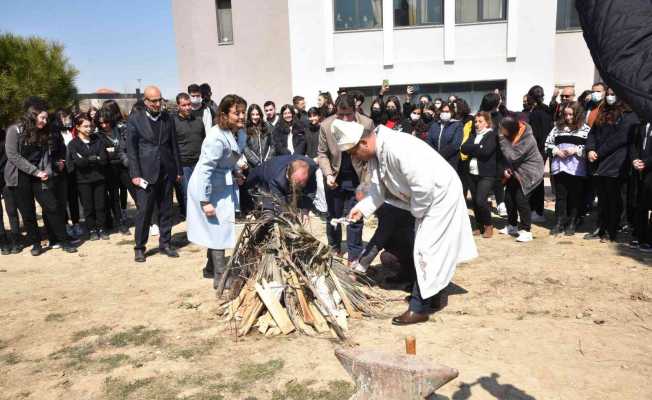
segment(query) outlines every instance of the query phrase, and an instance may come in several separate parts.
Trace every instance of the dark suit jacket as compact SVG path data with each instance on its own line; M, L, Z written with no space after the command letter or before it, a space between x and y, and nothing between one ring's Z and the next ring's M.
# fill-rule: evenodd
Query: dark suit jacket
M289 165L296 160L303 160L308 163L310 170L308 183L303 189L301 196L298 202L298 207L304 209L310 209L317 188L316 177L317 164L314 161L304 156L292 155L279 156L274 157L255 168L251 171L247 178L247 189L257 188L270 194L280 201L290 202L292 193L287 175ZM271 199L264 199L263 204L263 208L268 209L276 209Z
M153 132L149 119L145 112L137 111L129 116L127 127L127 151L130 176L143 178L150 183L156 183L161 176L166 174L169 180L175 180L177 176L181 175L180 159L175 134L174 122L168 113L162 112L159 120L161 123L159 132ZM165 170L160 171L162 165Z

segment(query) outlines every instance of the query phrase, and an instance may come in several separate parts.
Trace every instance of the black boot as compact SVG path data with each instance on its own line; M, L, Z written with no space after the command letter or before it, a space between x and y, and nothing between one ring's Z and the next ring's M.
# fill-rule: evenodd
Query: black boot
M561 234L563 231L564 233L564 225L561 221L557 221L556 225L551 229L550 234L550 235L555 236Z
M21 253L22 249L21 244L20 246L19 238L17 235L11 234L9 236L10 254L17 254Z
M7 235L4 232L0 237L0 254L4 255L8 255L11 253L11 249Z
M33 256L39 256L43 253L43 249L40 243L33 245L31 250L30 253Z
M213 283L214 289L217 289L224 273L225 269L225 250L219 250L209 249L209 255L210 261L213 266ZM229 288L226 283L224 289Z
M574 219L573 218L566 228L565 232L565 236L574 236L576 232L576 223Z
M204 278L209 279L213 279L214 271L214 269L211 257L211 249L207 249L207 261L205 266L202 271L203 275Z

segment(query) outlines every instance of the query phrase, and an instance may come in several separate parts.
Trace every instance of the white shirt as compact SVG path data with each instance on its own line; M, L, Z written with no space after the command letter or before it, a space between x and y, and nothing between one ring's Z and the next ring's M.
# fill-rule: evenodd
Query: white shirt
M294 154L293 139L292 126L290 126L287 141L287 147L290 152L290 154Z
M469 173L472 175L479 175L479 171L477 158L472 158L469 163ZM491 131L493 129L488 128L478 133L477 134L474 141L474 144L479 144L487 133Z
M64 142L64 143L67 147L68 145L73 138L73 136L70 130L65 130L67 131L61 131L61 134L63 138Z

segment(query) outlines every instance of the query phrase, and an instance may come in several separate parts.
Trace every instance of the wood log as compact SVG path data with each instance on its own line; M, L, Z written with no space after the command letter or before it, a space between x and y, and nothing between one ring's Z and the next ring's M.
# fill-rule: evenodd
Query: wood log
M303 318L303 320L306 324L310 324L314 325L314 317L309 307L304 293L295 272L290 270L289 277L289 282L295 289L301 310Z
M268 289L257 283L255 285L256 291L277 325L281 330L286 335L293 331L295 328L285 310L272 292Z
M264 307L263 303L257 295L254 299L253 305L249 314L245 316L243 315L242 325L238 331L238 336L243 336L247 334L262 311Z
M330 331L328 323L321 312L319 310L317 306L311 302L308 304L311 312L314 317L313 325L318 333L325 333Z
M336 289L338 292L341 298L345 308L350 317L358 319L362 317L362 315L360 312L356 311L349 298L342 286L341 283L335 273L331 270L329 274L333 281Z

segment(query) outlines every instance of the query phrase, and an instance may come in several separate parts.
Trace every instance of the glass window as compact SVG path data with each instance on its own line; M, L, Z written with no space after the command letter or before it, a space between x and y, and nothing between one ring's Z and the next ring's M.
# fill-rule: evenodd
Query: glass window
M382 0L334 0L334 25L336 31L382 28Z
M218 38L219 43L233 43L233 32L232 15L231 0L216 0L217 16Z
M398 27L404 26L427 25L434 25L443 24L443 0L394 0L394 25Z
M467 23L493 21L507 20L507 0L456 0L456 23Z
M581 29L578 12L575 6L575 0L557 0L557 31L574 30Z

